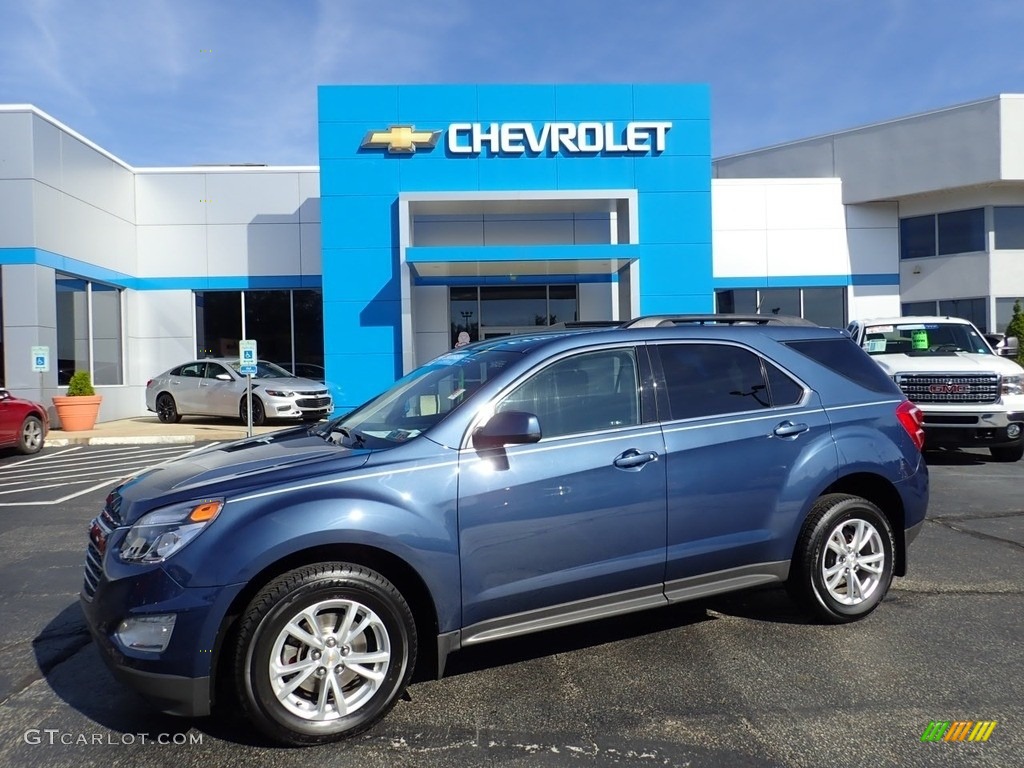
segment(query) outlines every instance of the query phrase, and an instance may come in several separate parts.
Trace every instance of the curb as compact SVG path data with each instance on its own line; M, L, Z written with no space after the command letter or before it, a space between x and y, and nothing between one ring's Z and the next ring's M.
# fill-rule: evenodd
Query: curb
M70 445L121 445L144 444L193 444L197 441L194 435L170 435L166 436L156 436L92 437L46 438L45 446L64 447Z

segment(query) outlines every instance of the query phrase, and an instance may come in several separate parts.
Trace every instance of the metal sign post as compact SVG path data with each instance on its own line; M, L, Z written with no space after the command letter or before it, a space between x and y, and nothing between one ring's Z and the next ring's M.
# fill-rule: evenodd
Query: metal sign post
M257 373L257 342L253 340L240 340L239 344L240 360L240 373L246 376L247 382L247 437L253 437L252 411L252 376Z

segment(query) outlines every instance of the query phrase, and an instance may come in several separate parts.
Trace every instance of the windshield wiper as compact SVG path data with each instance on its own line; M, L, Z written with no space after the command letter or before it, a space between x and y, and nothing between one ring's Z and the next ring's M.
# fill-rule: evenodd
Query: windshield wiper
M330 423L324 427L316 428L309 433L322 437L328 442L335 444L343 444L341 440L351 440L354 447L359 448L364 446L366 442L365 437L359 433L341 426ZM341 435L340 439L334 436L337 435Z

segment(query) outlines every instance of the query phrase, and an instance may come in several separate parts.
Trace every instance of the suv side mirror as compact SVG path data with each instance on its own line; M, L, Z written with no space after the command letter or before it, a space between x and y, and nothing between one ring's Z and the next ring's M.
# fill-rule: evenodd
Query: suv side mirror
M12 396L6 388L0 387L0 401L2 401L10 398Z
M519 411L505 411L494 414L484 425L474 432L473 443L475 448L496 448L512 444L525 444L538 442L543 437L537 415Z
M216 381L217 380L230 382L233 381L232 377L226 373L220 373L215 376Z

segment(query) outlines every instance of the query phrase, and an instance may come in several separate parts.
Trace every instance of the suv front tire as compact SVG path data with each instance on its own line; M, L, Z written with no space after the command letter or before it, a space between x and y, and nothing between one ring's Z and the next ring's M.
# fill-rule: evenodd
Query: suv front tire
M253 599L241 621L235 654L236 680L243 709L264 734L278 742L301 745L325 743L364 732L387 714L407 685L415 665L417 640L414 618L405 599L385 577L369 569L346 563L322 563L293 570L270 583Z

